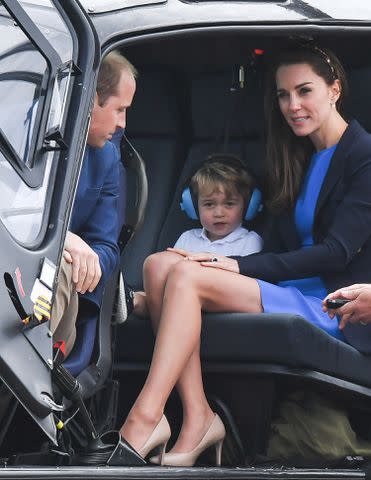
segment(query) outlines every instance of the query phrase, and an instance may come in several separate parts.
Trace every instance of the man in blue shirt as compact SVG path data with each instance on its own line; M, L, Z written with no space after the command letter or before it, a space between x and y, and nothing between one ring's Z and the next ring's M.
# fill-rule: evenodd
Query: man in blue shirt
M125 128L126 120L126 110L130 107L136 88L136 69L123 57L116 50L107 55L103 60L98 74L97 87L91 118L86 147L69 230L66 236L63 258L59 274L57 290L52 311L51 327L54 341L65 341L66 356L70 353L76 338L75 324L78 311L83 315L97 314L101 303L104 285L118 263L119 251L117 243L119 224L117 212L119 189L119 152L111 140L116 130Z

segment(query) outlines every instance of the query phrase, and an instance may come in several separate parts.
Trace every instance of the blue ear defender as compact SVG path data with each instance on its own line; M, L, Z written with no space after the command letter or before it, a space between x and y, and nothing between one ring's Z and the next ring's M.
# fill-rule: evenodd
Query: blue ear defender
M261 190L257 188L254 188L248 205L246 210L244 220L249 221L251 221L258 213L262 211L263 207Z
M194 220L198 220L198 215L195 208L193 201L191 192L189 187L187 187L183 190L182 194L182 198L180 204L181 210L185 212L189 218L193 219Z
M262 211L263 207L261 190L257 188L254 188L251 197L250 201L246 209L244 220L251 221L258 213ZM181 210L185 212L190 219L194 220L199 220L198 214L196 211L191 192L189 186L183 190L182 195L182 199L180 203Z

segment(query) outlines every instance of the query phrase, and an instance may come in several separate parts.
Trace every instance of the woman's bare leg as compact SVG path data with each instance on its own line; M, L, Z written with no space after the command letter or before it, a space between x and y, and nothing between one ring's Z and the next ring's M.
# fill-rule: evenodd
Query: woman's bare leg
M192 447L193 439L200 431L200 437L205 430L204 425L208 426L212 422L214 415L205 397L201 372L200 353L200 342L198 342L197 348L193 351L181 374L176 385L183 407L183 418L181 431L176 442L171 451L174 452L188 452ZM162 252L150 256L146 261L143 269L144 285L147 297L147 302L154 331L157 332L159 322L162 310L163 298L168 274L178 261L185 261L183 257L170 252Z
M198 345L191 355L182 372L176 385L178 392L182 402L183 412L183 417L181 429L178 438L170 452L187 452L191 451L204 435L214 418L214 414L207 400L204 389L201 367L200 354L200 341L198 341Z
M164 251L152 254L145 260L143 268L143 274L144 292L138 291L134 292L134 313L140 316L150 316L153 327L156 333L162 307L162 299L167 278L167 276L173 265L179 261L183 261L184 257L176 253Z
M163 298L162 313L150 370L146 382L121 430L122 435L136 448L140 448L145 442L162 415L166 401L172 389L182 373L193 352L197 350L199 344L201 325L201 309L208 311L237 311L258 313L262 311L259 288L257 282L253 279L229 272L204 267L195 262L183 261L175 264L168 275ZM192 432L192 444L188 450L196 446L201 437Z
M143 268L143 279L147 305L153 327L156 333L160 319L165 288L168 275L174 265L180 261L184 261L184 257L176 253L164 251L150 255L145 261Z

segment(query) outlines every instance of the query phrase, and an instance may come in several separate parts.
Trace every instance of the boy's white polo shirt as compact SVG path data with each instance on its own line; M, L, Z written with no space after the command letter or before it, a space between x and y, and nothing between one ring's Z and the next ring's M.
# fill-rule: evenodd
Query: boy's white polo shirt
M233 255L244 256L261 251L263 244L262 238L255 232L239 226L226 237L212 241L207 237L205 229L201 228L193 229L187 231L182 234L174 245L174 248L180 248L192 252L207 252L229 256Z

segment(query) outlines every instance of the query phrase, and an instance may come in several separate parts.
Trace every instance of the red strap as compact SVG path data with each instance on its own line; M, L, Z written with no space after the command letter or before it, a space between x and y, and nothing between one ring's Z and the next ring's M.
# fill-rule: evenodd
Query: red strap
M65 341L58 341L54 343L53 348L55 350L60 350L63 354L65 357L66 353L66 346Z

